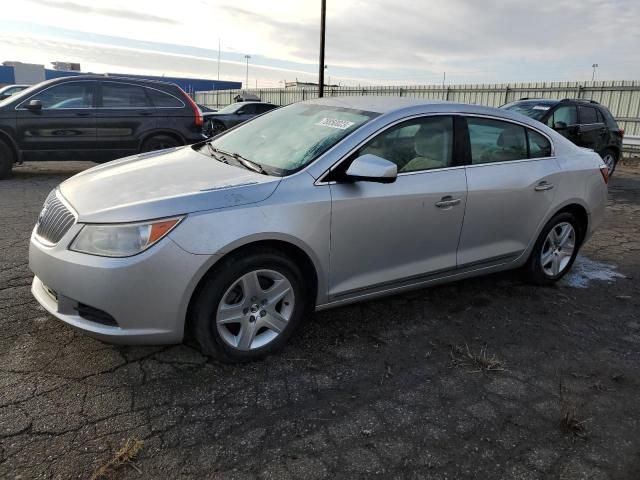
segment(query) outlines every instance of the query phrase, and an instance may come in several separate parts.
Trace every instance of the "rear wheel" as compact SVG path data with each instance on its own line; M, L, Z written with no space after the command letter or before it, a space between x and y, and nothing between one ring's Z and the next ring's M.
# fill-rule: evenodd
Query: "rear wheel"
M12 150L7 144L0 140L0 179L4 179L9 177L11 173L14 161L14 155Z
M301 270L289 258L276 251L264 251L231 258L209 276L200 290L192 308L193 332L203 352L226 362L244 362L259 359L281 348L291 336L303 319L308 300Z
M603 161L608 169L609 176L610 178L613 174L617 165L618 158L616 152L611 149L604 150L602 157Z
M159 150L176 147L182 144L175 138L168 135L155 135L144 141L141 148L141 153Z
M560 279L568 272L576 258L582 240L582 231L579 223L575 216L567 211L553 217L542 230L525 268L527 279L532 283L539 285L551 285Z

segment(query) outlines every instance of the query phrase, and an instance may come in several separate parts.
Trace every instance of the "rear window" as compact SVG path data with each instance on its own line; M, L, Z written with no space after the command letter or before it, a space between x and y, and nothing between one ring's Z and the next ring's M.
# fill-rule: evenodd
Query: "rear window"
M174 96L156 89L147 88L146 90L155 108L180 108L186 105L179 99Z

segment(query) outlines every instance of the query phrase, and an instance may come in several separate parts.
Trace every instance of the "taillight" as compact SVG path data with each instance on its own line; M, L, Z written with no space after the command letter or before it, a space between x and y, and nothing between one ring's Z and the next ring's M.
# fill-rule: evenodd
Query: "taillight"
M599 169L605 183L606 184L608 184L609 176L609 171L607 166L603 164L604 165L600 165Z
M193 111L194 115L194 120L196 128L202 128L203 124L203 116L198 106L189 95L183 92L184 96L191 107Z
M623 129L619 129L619 134L622 139L624 136L625 130Z

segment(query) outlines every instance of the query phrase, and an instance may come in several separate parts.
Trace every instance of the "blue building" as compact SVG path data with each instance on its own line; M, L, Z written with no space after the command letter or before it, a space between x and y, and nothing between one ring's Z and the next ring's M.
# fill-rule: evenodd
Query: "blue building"
M42 65L30 64L25 64L18 62L5 62L0 67L0 86L11 84L34 84L45 80L62 77L82 75L85 72L47 69ZM241 82L202 79L179 77L108 73L107 75L114 76L147 79L175 83L188 93L192 93L198 91L240 89L242 86Z

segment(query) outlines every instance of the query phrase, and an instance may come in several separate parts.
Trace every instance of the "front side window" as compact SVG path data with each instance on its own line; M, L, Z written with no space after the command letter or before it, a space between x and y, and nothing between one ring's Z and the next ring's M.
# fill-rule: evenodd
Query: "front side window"
M333 146L379 114L360 110L322 105L300 103L274 110L267 115L261 116L210 141L210 145L223 152L241 157L259 164L268 172L278 175L287 175L309 164ZM209 150L205 145L198 150L206 155Z
M578 123L577 116L577 110L575 106L566 105L558 107L548 119L547 125L552 128L559 122L566 124L568 126L574 125Z
M389 129L374 138L358 151L358 155L371 154L387 159L397 165L399 173L434 169L448 167L453 164L453 118L449 116L435 116L431 117L425 117L404 122Z
M29 98L29 101L38 100L42 103L42 109L83 109L92 108L93 104L93 94L94 90L92 82L71 82L57 85L36 94ZM22 109L26 106L22 104Z
M111 82L102 82L102 108L145 108L150 106L143 87L135 85Z
M471 150L472 164L481 164L522 159L527 159L527 141L524 127L512 123L489 119L470 117L467 120Z

